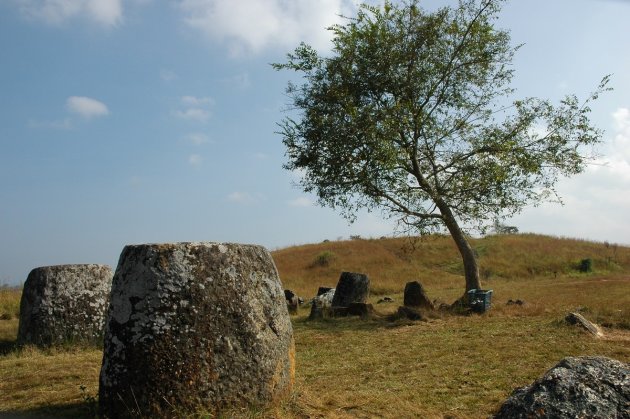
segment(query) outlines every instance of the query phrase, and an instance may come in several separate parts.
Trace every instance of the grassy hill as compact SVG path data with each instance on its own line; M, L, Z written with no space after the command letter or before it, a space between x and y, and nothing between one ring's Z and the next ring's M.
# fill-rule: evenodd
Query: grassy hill
M421 282L433 297L449 302L460 296L464 292L463 267L460 256L450 236L435 235L419 238L401 238L361 239L305 245L278 250L272 253L285 288L293 289L300 295L310 297L316 294L318 286L335 286L341 271L361 272L368 275L371 281L371 293L375 296L402 293L406 282L417 280ZM554 279L580 278L584 279L595 276L621 274L630 272L630 248L607 243L601 243L531 234L515 235L496 235L470 240L479 260L481 277L485 288L498 287L510 294L498 293L497 298L502 299L528 297L516 295L522 286L529 288L532 280L543 281ZM592 271L586 275L578 270L583 259L591 259Z
M348 318L308 321L308 307L303 307L293 319L297 359L295 390L291 399L273 411L230 412L226 417L350 418L369 417L481 418L490 415L515 387L526 385L566 356L604 355L630 363L630 248L601 243L524 234L491 236L472 241L480 262L484 287L494 289L493 308L483 315L461 316L441 312L427 313L428 321L389 321L384 316L366 320ZM319 286L335 286L342 270L369 274L372 290L371 301L379 313L386 314L395 311L401 302L405 282L419 279L431 298L451 302L462 294L464 284L459 256L449 237L431 236L420 239L362 239L297 246L272 252L284 286L307 298L314 296ZM14 347L19 290L0 290L0 334L0 416L5 412L77 417L91 417L98 388L98 374L102 352L93 348L65 348L46 350ZM563 323L564 315L577 309L588 318L605 326L605 337L598 340ZM584 273L577 269L584 258L592 260L592 272ZM375 304L384 294L394 298L395 303ZM506 305L509 299L524 299L525 305Z

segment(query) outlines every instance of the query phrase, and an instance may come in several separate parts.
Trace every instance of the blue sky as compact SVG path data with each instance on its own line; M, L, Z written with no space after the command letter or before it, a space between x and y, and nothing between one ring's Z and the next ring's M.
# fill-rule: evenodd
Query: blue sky
M352 15L355 5L349 0L1 0L0 5L0 283L20 283L34 267L67 263L103 263L115 266L123 245L133 243L181 241L218 241L256 243L274 248L359 234L367 238L393 234L392 225L377 214L361 214L352 226L332 210L315 206L313 198L291 185L296 176L283 170L284 152L280 137L273 133L287 103L283 90L291 74L274 72L268 64L279 61L303 39L325 52L329 45L329 33L323 29L339 20L338 14ZM604 75L611 73L614 90L593 105L593 122L606 131L599 164L558 186L566 204L529 208L509 222L524 231L630 244L630 56L628 47L630 0L513 0L505 6L497 25L511 30L514 45L524 43L515 60L517 95L558 99L567 93L588 94ZM428 7L446 4L446 0L424 1Z

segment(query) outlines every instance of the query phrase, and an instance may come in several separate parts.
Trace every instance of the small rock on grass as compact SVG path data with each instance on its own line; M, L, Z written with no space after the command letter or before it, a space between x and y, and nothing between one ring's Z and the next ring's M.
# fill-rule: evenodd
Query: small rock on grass
M585 317L578 313L573 312L568 314L565 318L565 320L568 324L573 325L580 327L594 336L599 338L604 336L604 335L600 327L594 323L589 321Z

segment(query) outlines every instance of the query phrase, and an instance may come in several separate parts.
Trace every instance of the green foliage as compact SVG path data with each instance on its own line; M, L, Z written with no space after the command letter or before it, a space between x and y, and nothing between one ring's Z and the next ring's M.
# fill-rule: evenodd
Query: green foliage
M500 222L501 221L495 220L493 227L493 230L495 234L517 234L519 231L517 227L515 226L510 226Z
M280 126L288 157L287 170L305 170L302 187L317 194L321 204L341 209L351 220L359 207L380 208L420 230L436 228L444 224L450 211L462 223L480 223L498 214L513 214L530 203L556 196L553 188L559 176L580 173L588 160L581 147L600 142L601 132L590 124L588 104L607 88L608 76L582 105L575 96L568 96L556 106L544 99L524 98L505 106L514 91L510 86L513 73L511 62L517 48L510 45L509 33L493 26L503 0L461 0L457 7L445 7L433 12L422 9L417 0L401 4L388 2L382 7L363 5L356 18L348 19L346 25L331 26L334 47L332 56L322 57L311 47L303 43L288 58L288 63L273 65L277 69L289 69L303 74L303 85L290 83L287 89L293 108L299 111L298 118L286 117Z
M493 26L504 0L460 0L456 7L444 7L432 12L420 8L420 0L401 2L386 1L382 7L362 5L356 18L348 18L345 25L332 25L333 51L330 56L320 56L315 49L302 42L288 57L287 63L273 64L274 69L288 69L303 74L303 84L288 83L287 93L297 117L286 117L279 125L288 158L285 169L302 171L301 185L305 191L316 193L320 204L338 209L352 221L358 209L379 209L410 231L424 233L446 228L452 236L462 257L467 289L480 288L478 266L460 224L484 229L491 218L512 216L529 204L557 198L554 186L560 177L580 173L590 158L583 149L601 142L602 132L589 121L590 103L607 90L608 76L604 77L596 90L582 103L572 94L555 105L547 100L535 98L514 99L510 84L513 76L512 59L518 48L511 46L509 33Z
M330 251L323 251L317 255L313 261L311 265L311 266L316 267L326 267L330 265L336 258L336 256L334 252Z
M583 273L587 273L592 272L592 259L588 258L581 260L578 267L578 270Z

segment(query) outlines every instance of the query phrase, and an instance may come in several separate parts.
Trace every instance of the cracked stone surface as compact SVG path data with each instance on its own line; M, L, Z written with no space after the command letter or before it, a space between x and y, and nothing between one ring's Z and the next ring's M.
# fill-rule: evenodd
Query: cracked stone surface
M75 265L60 265L35 268L29 274L24 286L20 304L20 317L18 331L18 344L31 344L46 346L76 342L90 342L97 343L102 340L105 319L112 279L112 270L109 266L94 264L79 264Z
M174 243L125 246L114 277L106 327L103 362L100 376L99 399L100 411L103 416L113 418L139 414L145 417L171 417L202 408L214 413L227 407L274 404L290 393L294 375L294 346L292 329L282 286L274 263L268 251L261 246L217 243Z
M516 389L501 407L495 418L499 419L516 418L567 418L630 419L630 364L604 357L567 357L529 386Z

